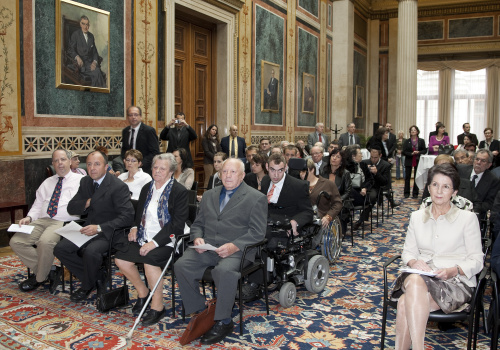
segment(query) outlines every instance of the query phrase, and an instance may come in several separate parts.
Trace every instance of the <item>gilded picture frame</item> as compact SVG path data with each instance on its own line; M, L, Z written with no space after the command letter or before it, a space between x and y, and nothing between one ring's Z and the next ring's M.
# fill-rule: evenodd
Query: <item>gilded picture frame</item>
M110 12L69 0L56 0L56 88L110 93Z
M270 62L261 59L261 111L264 112L279 113L280 91L280 80L279 82L280 74L280 65Z
M365 101L364 92L364 87L356 85L355 96L355 115L354 113L355 118L364 118Z
M304 72L302 82L302 113L314 114L315 110L316 92L316 77L313 75Z

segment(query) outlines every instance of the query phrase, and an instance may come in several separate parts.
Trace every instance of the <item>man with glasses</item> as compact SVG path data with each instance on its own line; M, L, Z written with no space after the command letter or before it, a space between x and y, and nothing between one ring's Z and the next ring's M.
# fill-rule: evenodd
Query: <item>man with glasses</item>
M65 150L55 150L52 155L52 161L56 174L46 179L37 190L35 201L27 216L19 221L19 226L30 225L34 227L31 234L21 233L15 233L10 242L10 246L23 262L33 273L31 277L18 284L20 291L26 292L36 289L48 279L54 259L54 247L60 241L60 237L55 231L63 226L64 221L78 220L80 216L69 214L67 209L69 201L78 190L83 175L70 171L70 152ZM56 278L60 279L62 270L59 266L52 277L50 291L53 292L57 286Z
M309 197L309 187L307 182L295 178L286 174L287 167L285 157L280 154L272 154L269 158L266 166L269 176L264 177L261 184L261 192L267 196L268 204L268 218L274 222L278 221L283 222L287 219L290 220L291 229L288 235L292 234L296 237L302 228L307 224L311 222L313 218L313 211ZM260 286L263 282L263 277L260 270L249 276L248 283L243 286L243 299L247 301L254 300L261 297L261 290ZM271 232L271 226L267 227L266 237L268 241L267 247L271 249L276 248L279 240L287 237L279 237Z
M500 180L494 175L489 170L493 159L493 155L491 151L484 149L480 149L476 155L473 165L458 165L457 167L461 178L463 178L471 181L472 188L476 195L476 198L473 202L473 207L474 211L481 214L479 218L484 218L488 210L492 209L495 197L500 187Z
M124 161L126 152L131 149L135 149L141 152L143 157L142 166L143 171L151 175L151 164L154 156L160 153L159 148L159 143L157 134L154 128L142 123L142 111L140 107L136 106L131 106L127 108L127 118L130 126L125 127L122 131L122 140L121 157Z
M323 172L323 170L327 164L327 162L324 158L324 150L322 147L318 146L313 146L310 151L311 157L313 160L315 164L316 170L316 174L314 175L318 175Z
M467 150L463 149L458 149L454 151L453 156L456 164L460 164L467 165L471 164L469 161L469 155Z

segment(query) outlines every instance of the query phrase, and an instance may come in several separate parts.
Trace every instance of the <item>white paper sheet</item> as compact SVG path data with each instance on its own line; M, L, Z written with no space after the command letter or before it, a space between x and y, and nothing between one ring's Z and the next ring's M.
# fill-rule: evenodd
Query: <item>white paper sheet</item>
M80 247L95 236L88 236L81 233L80 230L83 227L73 221L59 229L55 230L56 233L69 240L79 247Z
M408 268L400 268L401 273L402 272L419 274L432 277L435 277L437 274L432 271L430 272L428 272L416 269Z
M11 224L9 228L6 230L9 232L20 232L28 234L31 234L33 229L34 229L34 226L26 225L19 226L18 224Z
M189 248L203 249L206 250L214 250L218 249L210 244L203 244L201 245L193 246L189 246Z

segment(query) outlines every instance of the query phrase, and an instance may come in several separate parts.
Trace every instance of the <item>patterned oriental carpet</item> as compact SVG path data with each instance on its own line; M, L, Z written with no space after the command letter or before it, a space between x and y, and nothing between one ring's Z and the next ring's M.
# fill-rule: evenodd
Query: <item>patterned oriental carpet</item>
M344 238L342 255L337 264L331 267L328 285L319 296L309 293L303 285L298 288L296 302L290 309L280 307L277 291L270 295L270 316L266 315L264 301L257 301L247 304L245 310L244 336L239 335L239 315L235 306L233 315L236 326L233 334L222 343L204 348L215 349L379 349L381 328L383 284L382 264L391 257L401 252L410 213L418 207L417 199L406 199L389 219L372 233L365 232L365 239L361 240L361 231L355 235L355 246L351 247L349 234ZM180 317L180 302L176 306L176 319L171 318L170 307L170 278L165 279L164 297L167 315L159 325L148 327L139 326L136 330L131 343L127 344L124 337L131 328L135 320L129 309L122 309L103 314L95 310L95 293L87 303L76 304L70 301L68 287L64 293L59 289L54 296L48 293L48 283L30 294L19 291L17 284L26 277L26 269L17 257L11 256L0 259L0 349L181 349L178 341L186 325ZM436 324L428 324L426 338L426 349L466 349L467 324L457 324L458 327L444 332L439 330ZM390 310L386 348L394 348L395 313ZM489 349L489 338L480 328L478 349ZM396 186L396 201L402 201L402 187ZM197 339L183 349L202 347ZM130 287L131 299L136 299L135 289ZM122 283L116 275L115 282Z

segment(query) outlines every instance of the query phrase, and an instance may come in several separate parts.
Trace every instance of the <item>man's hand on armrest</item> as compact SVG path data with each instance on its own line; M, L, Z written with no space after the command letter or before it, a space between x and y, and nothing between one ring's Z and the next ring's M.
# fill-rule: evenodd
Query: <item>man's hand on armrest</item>
M205 244L205 242L203 238L196 238L193 242L194 246ZM195 248L196 251L201 254L202 253L206 251L207 250L201 249L197 249Z
M227 243L223 245L215 250L215 251L221 258L225 258L230 256L236 252L239 251L239 248L232 243Z

